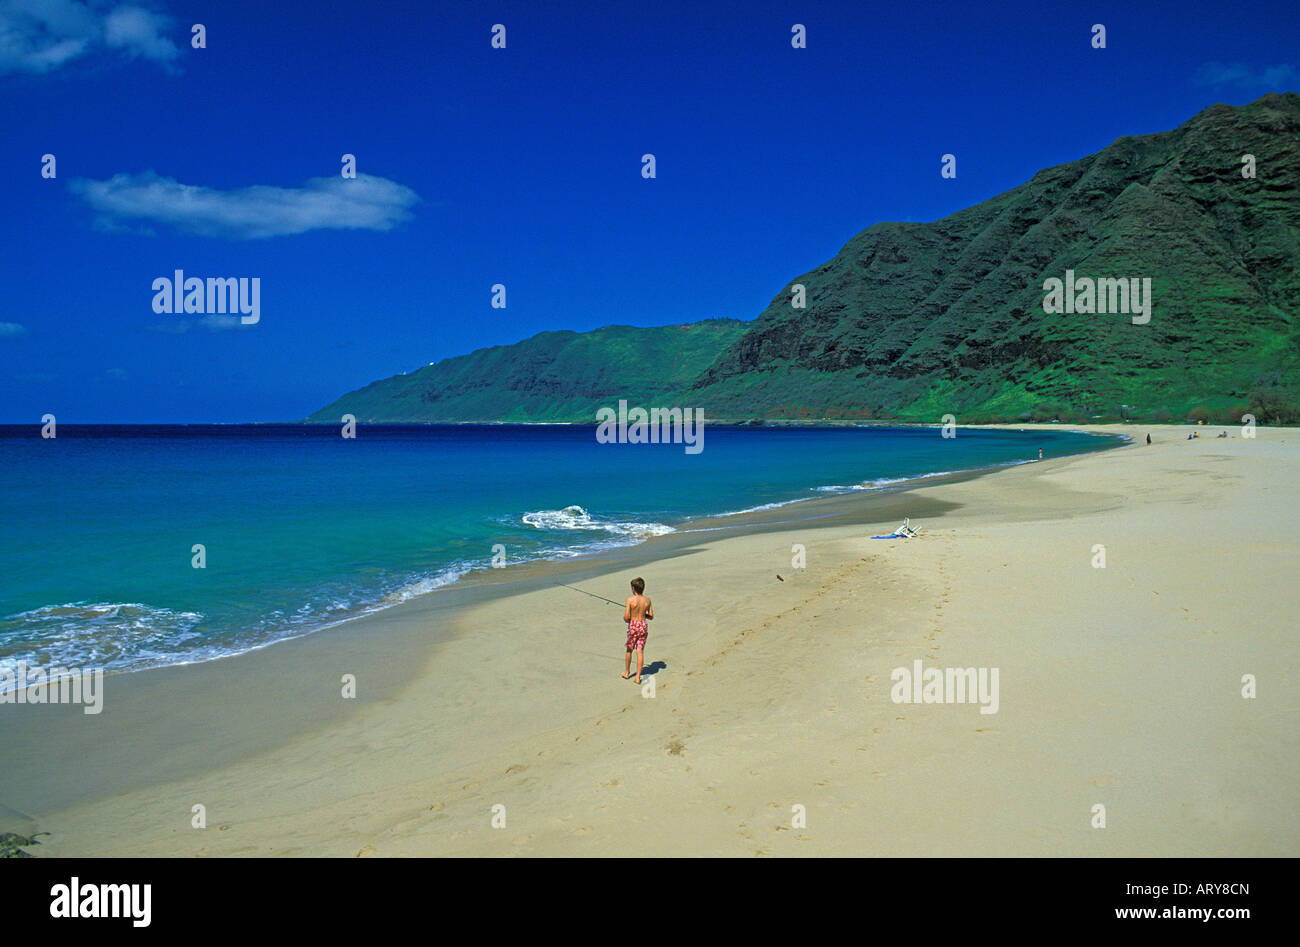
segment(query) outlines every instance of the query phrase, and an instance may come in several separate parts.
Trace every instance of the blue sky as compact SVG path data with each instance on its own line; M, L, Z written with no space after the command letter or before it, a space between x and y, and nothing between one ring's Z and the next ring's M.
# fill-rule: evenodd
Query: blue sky
M0 421L37 423L47 411L63 422L230 422L298 419L352 388L429 362L550 329L682 323L720 315L753 319L791 279L832 257L855 233L880 220L933 220L1023 183L1039 169L1095 152L1119 136L1171 129L1211 103L1243 104L1266 92L1300 88L1295 2L1225 3L697 3L439 2L366 4L0 0L0 180L4 181L0 310ZM154 312L152 282L181 268L187 276L260 278L260 322ZM940 178L942 154L957 155L957 179ZM358 179L340 178L342 154L356 155ZM492 284L507 286L507 308L490 307ZM806 25L807 49L791 48L791 26ZM641 178L642 154L656 155L657 178ZM1092 24L1106 25L1106 49L1091 48ZM191 25L206 26L206 49L191 48ZM506 25L506 49L491 48L491 28ZM57 178L40 176L44 154L56 156Z

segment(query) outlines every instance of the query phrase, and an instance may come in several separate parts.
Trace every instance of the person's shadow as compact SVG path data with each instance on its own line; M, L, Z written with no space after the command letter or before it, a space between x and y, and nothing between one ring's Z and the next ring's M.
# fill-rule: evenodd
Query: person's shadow
M647 676L652 676L656 674L667 667L666 663L662 661L655 661L643 666L641 674L643 678Z

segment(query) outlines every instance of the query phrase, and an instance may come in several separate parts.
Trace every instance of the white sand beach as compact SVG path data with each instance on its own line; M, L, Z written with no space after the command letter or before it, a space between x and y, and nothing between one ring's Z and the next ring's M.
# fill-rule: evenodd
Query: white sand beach
M1300 430L1260 429L1255 439L1175 427L1142 428L1104 427L1135 439L1117 450L1002 469L973 479L931 483L896 495L887 519L867 523L797 524L672 547L651 540L628 554L607 574L560 580L621 601L632 575L644 576L655 610L646 655L653 696L622 678L624 629L620 610L551 583L448 611L438 593L333 631L219 662L108 678L105 714L59 720L15 737L50 749L26 765L19 798L0 799L44 832L38 855L281 856L855 856L1294 856L1299 852L1300 644L1295 631L1300 550ZM893 703L890 672L919 660L928 668L998 668L998 711L984 714L977 703ZM907 507L922 531L915 540L870 540ZM358 701L340 698L340 677L357 673ZM1243 674L1256 676L1257 697L1243 698ZM207 828L192 828L193 806L205 806ZM792 568L793 545L806 548L806 568ZM39 792L73 782L87 793ZM1105 806L1105 828L1092 827L1096 805ZM148 750L151 769L123 749Z

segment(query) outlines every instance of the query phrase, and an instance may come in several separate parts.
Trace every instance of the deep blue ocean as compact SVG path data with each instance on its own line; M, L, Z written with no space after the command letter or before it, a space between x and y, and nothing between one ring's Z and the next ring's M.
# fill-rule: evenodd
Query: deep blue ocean
M1063 431L965 431L945 440L938 429L707 427L702 452L690 456L680 444L599 444L593 427L517 426L360 426L355 439L341 438L339 428L295 425L126 427L64 425L55 439L42 439L38 425L0 427L0 664L136 669L211 659L302 634L448 586L471 570L488 568L499 543L509 564L540 558L570 558L688 527L693 518L790 503L838 492L877 490L926 474L1023 462L1109 447L1116 439ZM205 548L206 568L193 568L195 544Z

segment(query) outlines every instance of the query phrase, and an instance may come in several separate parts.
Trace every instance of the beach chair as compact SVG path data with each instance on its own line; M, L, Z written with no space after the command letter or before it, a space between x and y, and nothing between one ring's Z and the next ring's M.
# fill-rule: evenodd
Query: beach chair
M904 522L896 530L889 534L874 536L869 538L876 539L901 538L915 538L919 532L919 528L910 526L910 518L905 518Z

